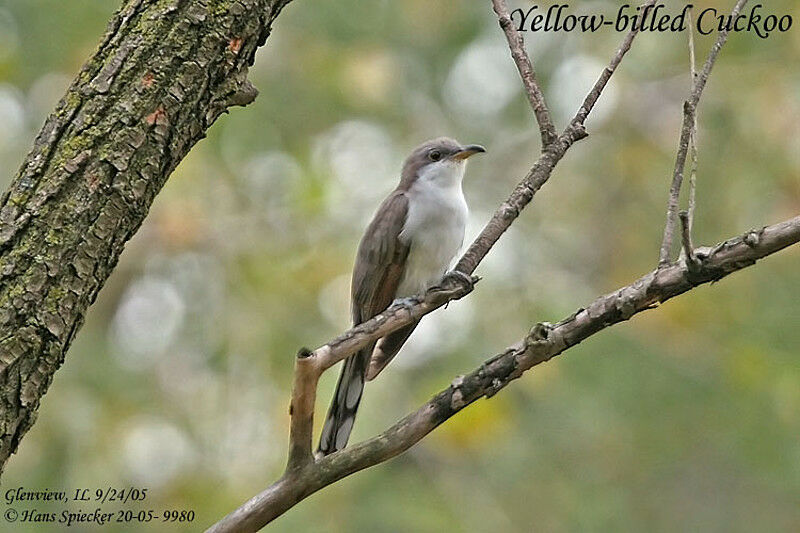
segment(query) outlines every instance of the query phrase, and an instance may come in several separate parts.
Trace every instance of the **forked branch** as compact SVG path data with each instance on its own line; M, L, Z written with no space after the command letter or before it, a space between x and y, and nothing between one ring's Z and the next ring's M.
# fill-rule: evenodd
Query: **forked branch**
M684 102L683 111L683 118L678 148L669 195L666 220L659 256L659 265L663 266L669 264L670 260L679 201L679 197L684 175L684 171L692 132L696 130L696 118L697 106L707 82L708 78L722 48L727 41L729 32L726 26L719 34L707 57L703 68L699 75L693 78L692 90L688 99ZM738 0L729 16L734 20L748 0ZM694 199L692 198L692 207L691 216L693 217L693 207ZM690 50L693 55L693 39ZM696 166L696 157L692 163Z

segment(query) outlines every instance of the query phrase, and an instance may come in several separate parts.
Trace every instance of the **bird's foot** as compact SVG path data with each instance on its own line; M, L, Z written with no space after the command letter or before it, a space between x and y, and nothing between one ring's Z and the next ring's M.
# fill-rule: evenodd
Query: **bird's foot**
M474 289L474 285L477 279L470 275L464 273L457 270L446 272L438 288L447 290L450 289L463 288L470 292Z
M416 297L404 297L402 298L398 298L393 301L392 306L399 305L406 309L408 312L412 312L415 308L421 301Z

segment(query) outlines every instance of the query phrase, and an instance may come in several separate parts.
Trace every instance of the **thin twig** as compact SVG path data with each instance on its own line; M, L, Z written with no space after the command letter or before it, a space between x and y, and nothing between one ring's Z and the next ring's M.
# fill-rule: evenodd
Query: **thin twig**
M696 108L718 55L728 38L728 31L726 26L719 34L706 59L702 72L694 81L690 97L683 104L684 113L678 149L669 196L666 221L659 257L659 265L663 266L669 264L678 207L678 203L692 127L695 122ZM735 18L748 0L738 0L731 14L731 18Z
M629 51L633 41L639 31L638 26L631 30L626 35L614 56L593 87L587 95L577 114L573 119L572 124L578 124L583 125L589 114L598 100L608 82L625 55ZM640 7L640 12L644 13L647 7L654 4L656 0L649 0Z
M378 436L330 455L308 466L303 476L294 478L286 476L208 529L208 533L256 531L285 512L307 496L351 474L384 462L408 449L449 418L474 401L493 395L532 367L549 360L600 331L688 291L701 284L715 281L800 241L800 216L784 222L752 231L709 248L698 249L695 253L704 257L697 272L691 274L681 265L660 267L625 287L597 299L555 325L540 322L521 341L489 359L469 374L459 378L421 407Z
M679 211L679 217L681 222L682 232L682 245L686 263L689 270L693 273L695 273L699 270L700 262L695 253L691 233L691 229L689 223L689 216L687 211Z
M320 371L324 371L372 342L385 336L431 312L451 301L459 299L469 293L480 279L472 275L471 283L461 282L455 277L451 277L441 284L428 290L421 296L414 298L417 303L410 305L406 302L399 302L392 305L384 311L371 319L356 326L314 350L310 356L317 361Z
M687 223L688 231L690 235L693 227L695 207L696 205L696 180L698 164L698 138L697 113L694 113L690 135L691 163L687 215ZM690 87L693 87L697 76L695 54L692 8L688 8L688 42L690 69Z
M539 126L543 148L554 142L558 137L548 108L546 104L544 95L538 83L532 62L524 47L524 39L514 26L508 11L506 0L492 0L494 10L498 17L499 23L506 37L511 54L519 72L529 100Z

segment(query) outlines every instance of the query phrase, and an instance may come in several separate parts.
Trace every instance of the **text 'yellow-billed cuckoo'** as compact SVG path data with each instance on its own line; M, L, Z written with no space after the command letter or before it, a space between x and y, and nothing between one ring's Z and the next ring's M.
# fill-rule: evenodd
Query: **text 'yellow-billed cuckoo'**
M441 280L463 243L468 210L462 189L467 157L486 150L480 145L462 145L450 138L438 138L426 142L415 149L405 161L398 186L382 203L367 228L358 248L351 285L351 313L354 326L368 320L386 309L395 299L413 296L425 291ZM318 454L326 455L344 448L351 432L365 382L374 378L398 352L419 322L415 322L372 343L345 360L321 435Z

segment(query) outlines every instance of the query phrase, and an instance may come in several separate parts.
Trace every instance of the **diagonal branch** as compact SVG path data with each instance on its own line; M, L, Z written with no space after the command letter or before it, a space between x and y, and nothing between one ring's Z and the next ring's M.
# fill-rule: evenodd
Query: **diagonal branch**
M557 139L557 134L548 108L546 104L544 95L538 83L530 57L525 50L523 38L514 26L513 22L509 14L506 0L492 0L494 10L498 17L500 26L504 32L514 61L520 74L528 98L539 126L543 148L548 146Z
M678 149L669 196L667 211L667 217L659 257L659 265L669 265L671 251L674 235L680 192L690 139L695 123L696 109L711 71L721 50L728 38L728 30L726 26L719 34L707 57L703 69L697 78L693 80L692 90L689 98L684 102L683 111L683 118ZM734 20L748 0L738 0L731 13L730 18Z
M480 278L473 276L470 283L454 277L448 277L439 285L430 289L421 296L412 299L418 302L409 306L407 302L396 303L371 319L354 327L313 351L310 355L317 360L322 371L326 370L373 341L379 339L433 311L453 300L457 300L471 292L473 284L478 282Z
M582 127L611 77L621 62L626 53L629 51L633 41L640 30L635 24L634 28L627 33L620 46L610 62L588 94L578 112L572 121L571 125L580 124ZM652 6L656 0L649 0L640 6L640 12L645 13L647 7Z
M696 183L698 164L698 138L697 113L695 113L693 119L689 140L690 144L691 160L687 214L687 221L686 225L689 235L691 235L694 219L694 215L696 204ZM688 43L690 70L690 84L693 86L697 77L694 40L694 26L692 18L692 9L688 9Z
M800 241L800 216L784 222L752 231L718 244L712 248L700 248L694 251L698 266L691 270L684 261L654 270L631 284L597 299L556 324L539 323L519 342L491 358L467 375L456 378L449 387L436 395L428 402L379 435L326 457L310 465L300 478L287 475L208 529L209 533L256 531L285 512L307 496L351 474L384 462L410 448L434 429L471 403L483 397L491 397L529 369L560 354L598 332L703 284L719 280L731 273L754 264L759 260Z

